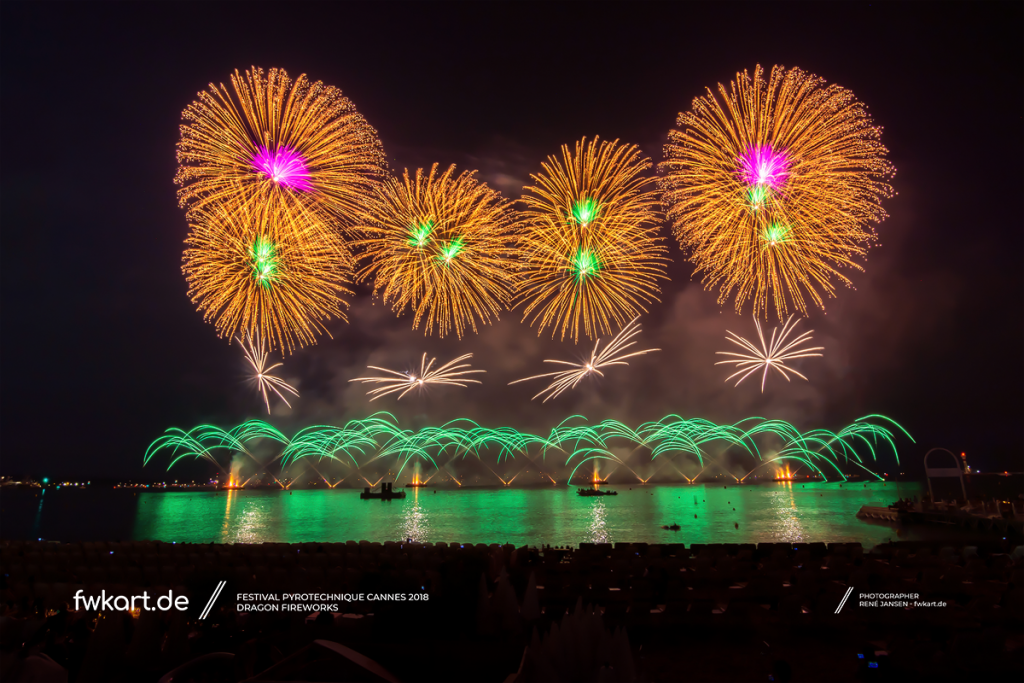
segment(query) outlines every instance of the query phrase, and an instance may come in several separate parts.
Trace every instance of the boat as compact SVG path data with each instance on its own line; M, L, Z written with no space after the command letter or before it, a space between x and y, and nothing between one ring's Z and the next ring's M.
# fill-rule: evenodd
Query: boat
M423 482L411 482L406 485L406 487L418 488L421 487L426 487L430 486L427 483Z
M679 531L681 528L679 524L675 523L671 524L673 525L663 525L661 528L665 530Z
M604 491L597 489L593 488L589 489L580 488L577 492L579 496L594 496L617 495L617 491L612 490L608 490Z
M370 499L389 500L406 498L406 494L404 490L395 491L393 488L393 482L386 482L381 485L380 491L373 491L370 487L366 487L360 494L360 498L364 500Z

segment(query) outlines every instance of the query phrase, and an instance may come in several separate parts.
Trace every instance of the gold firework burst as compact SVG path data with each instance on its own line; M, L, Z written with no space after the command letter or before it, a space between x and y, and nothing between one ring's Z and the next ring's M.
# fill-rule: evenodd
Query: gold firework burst
M806 314L808 300L823 309L822 295L835 296L835 282L851 284L840 268L862 269L857 260L875 237L873 225L887 217L880 203L893 193L886 181L896 172L885 157L887 150L880 141L881 129L873 124L866 108L851 91L796 68L774 67L768 79L759 65L752 75L744 71L729 85L694 99L692 110L679 115L678 130L671 130L662 165L664 198L676 237L703 275L706 288L719 287L719 304L734 297L737 312L752 298L755 317L769 309L769 295L780 320L791 305Z
M652 180L644 174L652 165L638 147L595 139L587 143L585 138L576 143L574 152L565 144L560 158L550 155L524 194L524 224L519 244L523 272L517 303L525 303L524 318L538 324L538 334L550 325L553 337L556 333L578 340L581 327L584 334L591 338L621 326L638 315L659 294L657 279L665 279L665 248L657 234L658 200Z
M268 341L270 349L277 347L286 352L315 342L317 334L327 332L325 323L334 318L344 319L342 295L352 294L346 286L351 282L351 258L339 236L324 229L316 213L309 211L296 212L278 201L256 207L211 204L195 211L183 259L183 269L189 285L189 296L207 320L213 322L221 336L234 336L238 333Z
M460 338L467 328L477 331L477 323L486 324L508 305L514 286L511 242L516 221L507 201L474 177L475 171L455 175L455 165L439 175L436 163L428 173L419 168L412 177L407 170L401 179L393 178L382 184L370 206L368 224L363 228L370 237L356 243L365 249L358 257L370 262L358 272L359 281L374 276L374 293L380 293L397 313L409 308L414 312L413 329L424 323L425 333L432 333L436 326L439 336L444 337L452 328Z
M346 226L359 219L367 197L382 175L386 164L377 134L338 88L311 81L303 74L293 81L284 70L253 68L243 74L236 70L231 77L232 89L212 83L184 112L177 157L180 164L174 181L183 187L178 191L180 204L194 211L214 202L240 207L260 203L272 198L283 201L289 207L326 209Z

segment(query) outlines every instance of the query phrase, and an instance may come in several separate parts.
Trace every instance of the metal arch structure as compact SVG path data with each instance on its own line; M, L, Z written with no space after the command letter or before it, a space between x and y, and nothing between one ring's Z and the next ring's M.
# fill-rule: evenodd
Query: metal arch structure
M955 453L945 448L937 447L929 450L924 457L924 461L925 471L929 489L929 496L934 504L934 497L931 481L932 477L958 477L960 481L965 503L967 499L966 489L963 475L963 471L960 466L960 460ZM936 451L946 452L954 459L955 467L949 468L929 468L929 456Z

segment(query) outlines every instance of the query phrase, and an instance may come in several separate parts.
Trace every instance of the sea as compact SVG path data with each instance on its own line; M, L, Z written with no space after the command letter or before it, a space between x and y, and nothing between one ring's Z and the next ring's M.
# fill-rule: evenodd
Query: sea
M755 485L693 484L601 487L618 495L581 498L574 487L552 486L541 488L408 488L406 498L392 501L360 500L358 489L137 491L94 487L35 490L4 490L0 498L0 538L63 541L156 540L181 543L281 543L367 541L396 541L571 546L587 543L643 542L670 543L857 542L868 548L887 541L927 539L937 531L927 526L900 527L857 519L856 514L863 505L884 506L898 499L922 495L922 484L886 482L857 483L774 482ZM678 531L662 528L678 524Z

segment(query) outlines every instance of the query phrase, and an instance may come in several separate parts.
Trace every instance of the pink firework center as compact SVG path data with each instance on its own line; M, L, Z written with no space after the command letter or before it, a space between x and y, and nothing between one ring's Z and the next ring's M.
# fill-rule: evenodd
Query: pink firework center
M749 186L755 186L766 187L774 190L781 189L789 175L788 169L790 162L784 151L775 152L770 145L751 145L738 159L739 171L742 181Z
M306 191L312 191L313 187L310 181L310 175L303 157L297 152L285 146L279 147L275 152L271 152L268 147L260 146L252 160L253 165L257 171L275 182L291 189Z

